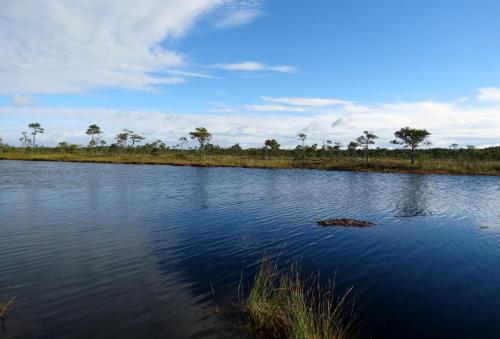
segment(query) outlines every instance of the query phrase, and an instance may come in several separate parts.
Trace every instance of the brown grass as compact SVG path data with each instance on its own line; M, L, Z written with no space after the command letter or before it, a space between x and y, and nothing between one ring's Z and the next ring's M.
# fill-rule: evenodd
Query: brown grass
M412 165L407 160L387 158L373 158L367 165L359 160L335 160L321 159L295 160L291 158L277 157L270 159L256 157L225 155L208 155L202 160L195 154L166 153L155 157L136 153L131 156L127 154L113 155L102 154L92 155L88 153L52 153L22 152L16 152L0 153L0 159L11 160L54 161L100 163L133 164L168 165L183 166L212 167L270 168L275 169L297 168L367 172L387 172L425 174L489 175L500 176L500 161L483 161L427 160Z

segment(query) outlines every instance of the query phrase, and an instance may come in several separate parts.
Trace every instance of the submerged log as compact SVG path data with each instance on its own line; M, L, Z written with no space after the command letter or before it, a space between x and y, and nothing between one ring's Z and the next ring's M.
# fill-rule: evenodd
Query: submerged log
M358 220L345 218L340 218L342 219L329 219L316 222L320 225L325 227L330 226L334 226L353 227L371 227L375 225L375 224L369 221Z

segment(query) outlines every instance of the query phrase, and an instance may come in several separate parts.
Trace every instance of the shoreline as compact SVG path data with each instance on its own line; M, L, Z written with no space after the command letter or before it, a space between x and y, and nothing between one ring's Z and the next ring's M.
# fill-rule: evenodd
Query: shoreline
M209 168L213 167L230 168L265 169L303 169L333 171L342 171L364 173L385 173L408 174L433 175L497 176L500 176L500 170L486 173L471 170L467 171L442 168L438 169L413 168L399 164L381 161L380 159L374 160L366 166L361 162L340 162L336 161L327 163L310 161L302 162L284 161L281 159L266 160L256 159L239 159L241 163L233 163L229 161L224 162L224 159L208 159L204 161L198 160L179 158L158 159L142 157L131 158L125 157L102 157L104 156L88 157L47 154L49 155L18 155L0 154L0 160L10 161L38 161L78 163L113 164L142 165L189 167L198 167Z

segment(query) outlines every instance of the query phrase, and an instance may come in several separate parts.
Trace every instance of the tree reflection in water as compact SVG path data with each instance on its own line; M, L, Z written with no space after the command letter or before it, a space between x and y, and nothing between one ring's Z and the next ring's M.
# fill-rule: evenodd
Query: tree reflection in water
M399 210L398 217L412 217L430 215L431 213L429 206L429 195L428 176L424 175L405 175L403 180L400 181L399 197L397 195L398 205L397 209Z

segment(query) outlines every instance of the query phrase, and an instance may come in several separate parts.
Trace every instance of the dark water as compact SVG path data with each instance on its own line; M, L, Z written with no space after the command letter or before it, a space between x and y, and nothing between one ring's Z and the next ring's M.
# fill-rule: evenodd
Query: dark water
M232 318L215 314L215 307L236 296L242 270L247 287L263 254L278 256L283 264L298 259L305 273L320 270L323 277L335 274L339 289L354 286L358 301L358 311L374 338L500 338L500 178L491 177L373 174L300 170L267 170L55 163L0 161L0 296L15 296L15 305L7 321L7 332L0 337L39 338L81 338L140 337L176 338L237 337L244 334ZM369 229L317 227L315 221L329 217L351 217L374 221L378 226Z

